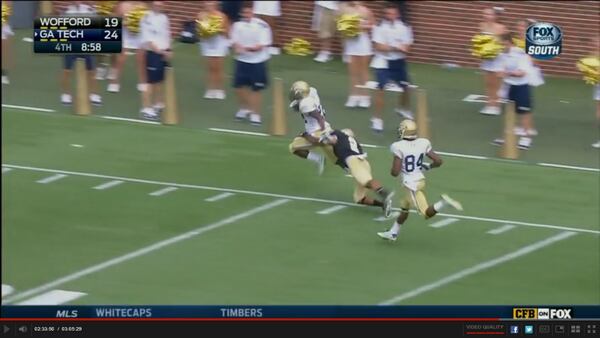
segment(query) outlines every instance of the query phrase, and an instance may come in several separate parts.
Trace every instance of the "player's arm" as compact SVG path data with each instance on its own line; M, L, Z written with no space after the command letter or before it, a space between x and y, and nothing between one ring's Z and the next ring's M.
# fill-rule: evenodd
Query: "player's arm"
M391 174L393 177L397 177L400 173L402 168L402 158L398 157L399 156L394 156L394 160L393 161L391 170Z
M432 150L430 150L430 151L426 153L427 157L431 159L434 162L428 163L423 163L423 168L427 170L440 167L443 163L443 161L441 157L436 153Z
M322 115L316 110L313 111L307 114L309 115L309 116L317 120L319 124L321 132L325 130L325 121Z
M307 132L304 132L300 135L304 138L310 142L314 144L318 144L320 143L320 139L316 137L315 137Z

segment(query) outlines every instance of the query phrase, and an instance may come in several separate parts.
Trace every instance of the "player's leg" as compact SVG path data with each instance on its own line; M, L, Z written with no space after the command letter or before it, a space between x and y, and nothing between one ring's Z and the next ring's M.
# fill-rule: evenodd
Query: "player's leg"
M358 56L350 55L347 65L348 65L349 83L349 95L346 103L346 107L355 107L358 105L360 97L356 85L358 85L358 69L359 65Z
M364 85L368 82L369 78L369 61L371 57L370 55L362 55L357 57L358 61L358 77L357 81L359 85ZM371 105L371 99L370 94L368 89L364 88L360 88L359 91L360 99L359 106L362 108L369 108Z
M388 83L389 79L388 73L388 69L381 68L383 69L375 69L376 78L378 83L377 89L374 95L374 105L373 116L371 119L372 125L371 127L373 131L378 132L383 132L383 112L385 105L385 97L384 86Z
M2 59L1 57L2 67L2 84L9 84L8 69L11 62L9 62L13 60L11 56L11 42L12 38L11 37L12 31L8 32L4 32L5 28L3 26L2 38L1 53Z
M60 80L61 94L61 103L67 105L72 103L71 89L71 73L76 59L76 55L64 55L64 64L63 69Z
M233 80L233 84L238 102L239 108L235 116L235 120L242 120L247 118L250 112L250 108L248 100L249 92L249 87L251 84L248 78L248 69L247 71L248 64L237 60L236 59Z
M354 200L356 203L383 207L384 205L383 199L387 196L386 192L378 181L373 179L370 166L367 160L355 156L351 156L345 159L350 173L356 182L356 186ZM369 189L377 192L383 198L380 200L369 198L366 194Z
M224 89L224 70L223 66L224 62L224 57L214 57L214 65L215 69L214 80L213 86L217 89L216 99L225 99L226 97Z
M101 97L98 93L98 88L96 76L96 72L94 69L94 62L93 56L89 55L85 55L84 57L87 75L88 86L90 94L89 93L89 98L92 104L97 105L101 105L102 103Z
M293 139L292 143L289 144L289 152L301 158L306 159L313 162L317 165L318 173L320 174L324 171L325 159L324 155L315 150L315 146L313 144L303 137L298 136Z
M137 88L138 90L143 92L146 88L148 84L146 73L145 71L146 67L146 60L144 56L143 50L139 49L135 49L136 55L136 68L138 75L138 84Z
M381 238L386 239L392 241L396 240L401 229L402 223L403 225L409 215L409 209L411 205L412 200L410 196L411 191L405 188L405 195L401 198L400 203L401 212L392 226L388 231L382 232L377 233Z
M107 88L107 91L115 93L120 91L120 80L122 72L126 59L126 50L127 49L123 48L122 52L115 57L115 61L113 65L111 77L112 78Z
M251 83L250 85L252 90L250 94L250 106L251 112L249 120L251 124L256 125L261 125L262 90L266 88L268 84L267 61L259 63L253 64L251 66L250 77Z

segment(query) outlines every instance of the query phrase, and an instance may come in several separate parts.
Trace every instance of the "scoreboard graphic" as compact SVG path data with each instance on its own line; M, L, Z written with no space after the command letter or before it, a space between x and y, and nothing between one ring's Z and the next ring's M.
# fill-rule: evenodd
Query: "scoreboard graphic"
M70 54L101 54L120 53L122 50L122 19L118 17L92 16L45 16L34 19L34 53L41 53Z

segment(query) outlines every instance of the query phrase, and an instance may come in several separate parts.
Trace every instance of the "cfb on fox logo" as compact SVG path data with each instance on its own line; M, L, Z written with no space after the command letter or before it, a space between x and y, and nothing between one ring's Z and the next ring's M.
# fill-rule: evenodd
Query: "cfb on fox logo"
M538 22L529 26L526 31L526 52L533 57L539 59L550 59L560 54L562 49L562 31L560 27L551 23Z
M513 319L572 319L572 308L513 308Z

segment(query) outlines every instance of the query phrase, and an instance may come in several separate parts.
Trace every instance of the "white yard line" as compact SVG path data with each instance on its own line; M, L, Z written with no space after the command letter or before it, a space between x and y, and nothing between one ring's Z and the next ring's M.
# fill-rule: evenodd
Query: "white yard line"
M178 189L177 187L167 187L148 194L151 196L161 196L170 192L174 191Z
M107 182L94 187L93 188L93 189L100 190L104 190L121 184L125 182L124 181L118 180L113 180L108 182Z
M18 109L35 111L46 112L55 112L55 110L28 106L16 105L6 104L2 104L2 107Z
M333 213L342 209L347 208L347 206L345 205L338 205L318 211L317 214L325 215Z
M290 201L289 199L279 199L260 206L232 216L226 218L219 221L155 243L150 245L92 266L78 271L45 284L16 294L3 300L3 304L7 304L56 288L56 287L94 273L130 260L142 256L178 242L201 235L207 232L252 216L261 212L274 208Z
M451 224L459 221L459 219L455 218L445 218L447 219L443 219L429 225L431 227L435 228L439 228L447 226Z
M16 304L17 305L58 305L63 304L87 295L86 293L69 291L59 290L53 290L40 295L39 295Z
M35 182L42 184L47 184L61 179L65 177L67 177L67 175L63 174L57 174L41 179Z
M546 239L521 248L515 251L491 260L483 262L448 276L429 284L424 285L418 288L402 294L398 295L379 303L379 305L391 305L399 303L405 300L439 288L456 281L479 272L493 267L525 255L550 245L554 243L569 238L577 233L566 231L553 236Z
M436 153L443 155L455 157L465 158L483 160L487 160L490 158L489 157L474 155L470 155L454 153L448 152L436 151Z
M229 133L238 134L248 135L259 136L270 136L269 134L257 132L253 132L237 130L228 129L218 128L207 128L212 131Z
M128 118L118 117L114 116L100 115L101 118L113 120L123 121L140 123L158 125L162 124L161 123L156 121L151 121L139 119Z
M501 234L515 228L515 226L510 224L507 224L491 230L490 230L486 233L490 234L495 235Z
M600 172L600 169L583 167L567 165L556 164L548 163L536 163L541 166L558 168L567 169L581 170L588 171L596 172Z
M209 198L206 198L205 201L209 202L213 202L221 200L235 195L234 193L224 192L226 193L219 194Z
M37 167L8 164L2 164L3 167L43 172L60 173L69 175L120 180L128 182L143 183L156 185L171 186L182 188L186 188L226 192L260 196L264 196L297 200L315 202L343 205L354 207L365 207L351 202L350 202L292 195L288 195L248 190L224 188L199 185L187 184L141 179L116 176L70 171L42 168ZM595 234L600 234L599 230L584 229L571 226L564 226L536 223L472 216L453 214L440 213L437 215L456 218L497 223L519 225L533 227L545 228ZM417 212L411 209L411 212L415 213ZM401 211L396 208L395 211Z

